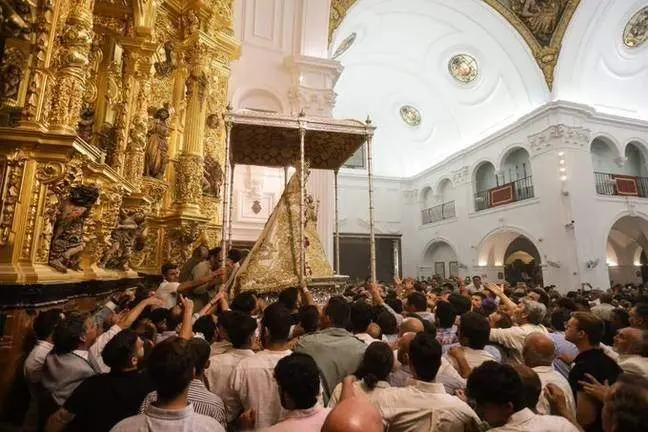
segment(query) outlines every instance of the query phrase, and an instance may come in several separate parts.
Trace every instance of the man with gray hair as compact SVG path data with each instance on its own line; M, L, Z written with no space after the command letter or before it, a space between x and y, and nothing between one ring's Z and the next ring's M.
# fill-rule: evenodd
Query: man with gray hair
M619 365L624 372L630 374L638 375L648 379L648 330L644 330L630 327L627 327L619 330L614 338L614 348L619 355L617 361Z
M554 369L553 364L555 357L555 349L553 341L545 333L537 332L533 332L526 336L522 353L525 365L533 369L539 377L542 385L542 390L537 404L536 409L539 414L551 414L551 409L549 401L544 391L548 384L553 384L560 388L565 396L565 400L568 411L575 417L576 413L575 401L573 393L568 381L558 372Z
M517 306L504 292L503 287L490 283L485 286L489 290L500 299L500 304L506 308L516 325L506 329L502 329L492 328L490 334L490 341L497 343L513 350L512 358L519 363L523 363L522 356L522 351L526 336L534 332L548 333L542 322L547 310L545 305L528 298L523 298Z

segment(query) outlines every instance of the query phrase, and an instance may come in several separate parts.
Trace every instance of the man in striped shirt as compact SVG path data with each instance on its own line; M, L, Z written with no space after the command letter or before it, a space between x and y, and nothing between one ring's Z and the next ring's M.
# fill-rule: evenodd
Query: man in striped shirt
M189 385L187 401L192 404L195 412L215 419L225 428L227 427L226 411L222 399L207 389L203 383L203 377L204 371L209 365L209 356L211 351L209 343L200 338L193 338L187 342L187 347L195 361L195 372L194 377ZM144 400L140 409L141 414L145 411L148 406L157 401L157 394L155 391L148 394Z

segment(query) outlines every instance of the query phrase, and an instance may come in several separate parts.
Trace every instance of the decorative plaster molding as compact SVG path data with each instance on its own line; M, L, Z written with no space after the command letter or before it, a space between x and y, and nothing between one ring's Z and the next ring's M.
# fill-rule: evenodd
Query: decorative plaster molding
M452 182L455 187L459 185L466 184L471 182L470 170L470 166L464 166L452 172Z
M590 143L591 130L580 127L569 126L562 124L550 126L541 132L528 136L529 145L532 155L540 154L558 147L563 147L584 148Z
M402 191L402 194L404 199L404 203L407 204L414 204L416 203L418 199L419 191L418 189L413 189L409 190L406 190Z
M295 114L303 112L307 115L326 117L331 117L337 96L333 89L343 69L340 63L336 61L306 56L289 56L285 58L284 63L291 76L291 85L288 91L288 97L291 107L291 111Z

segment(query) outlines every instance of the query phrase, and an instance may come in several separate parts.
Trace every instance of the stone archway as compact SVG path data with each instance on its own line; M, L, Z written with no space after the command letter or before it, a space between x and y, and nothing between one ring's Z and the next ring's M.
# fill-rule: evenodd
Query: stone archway
M458 275L458 258L455 250L450 244L443 240L432 241L427 247L419 270L419 278L426 278L431 277L437 274L445 278L451 275Z
M634 283L642 283L648 279L648 270L645 260L646 252L648 249L648 220L638 216L627 215L620 218L615 222L611 228L607 238L607 249L606 263L608 267L609 278L612 283L619 283L623 284Z

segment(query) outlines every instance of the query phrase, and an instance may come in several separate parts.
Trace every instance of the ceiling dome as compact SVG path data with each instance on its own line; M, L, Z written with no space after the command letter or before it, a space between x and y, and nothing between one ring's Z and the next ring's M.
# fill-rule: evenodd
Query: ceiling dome
M463 1L427 0L359 0L350 10L335 34L331 46L331 54L337 51L337 58L345 68L336 86L338 97L334 114L339 118L365 118L368 114L377 126L374 151L374 166L378 175L406 177L416 174L484 137L493 133L549 100L549 90L528 46L516 30L497 12L480 0ZM407 107L409 121L404 121L403 107Z

